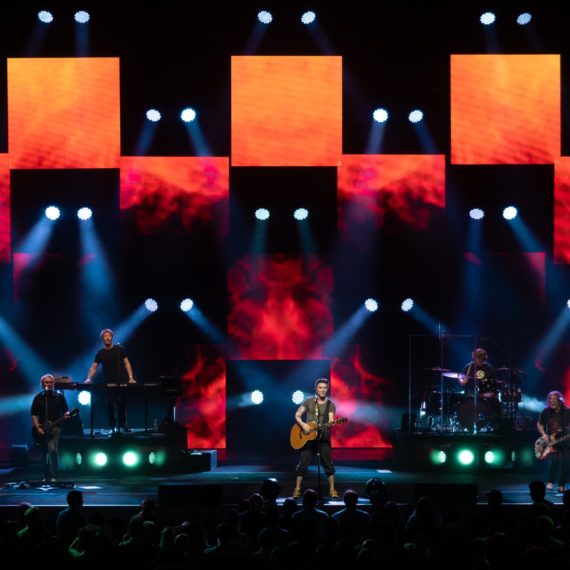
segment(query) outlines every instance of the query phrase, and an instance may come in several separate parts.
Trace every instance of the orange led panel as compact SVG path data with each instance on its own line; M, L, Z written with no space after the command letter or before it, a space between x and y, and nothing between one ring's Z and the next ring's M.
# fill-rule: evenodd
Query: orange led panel
M570 157L563 157L555 164L554 173L554 222L553 257L554 263L561 264L566 264L570 263Z
M11 169L114 168L119 167L120 149L120 103L119 58L9 58L8 63L8 143Z
M451 164L551 164L560 156L561 136L561 110L560 55L451 55Z
M338 166L342 151L342 58L338 56L233 56L231 75L232 154L231 161L233 166Z
M11 233L10 214L10 181L8 161L8 154L0 154L0 263L6 263L10 262L11 256L11 242L10 237Z

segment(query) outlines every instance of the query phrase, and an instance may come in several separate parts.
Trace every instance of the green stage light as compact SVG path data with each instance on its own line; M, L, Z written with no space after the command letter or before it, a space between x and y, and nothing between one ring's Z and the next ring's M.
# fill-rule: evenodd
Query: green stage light
M133 451L126 451L122 456L122 460L123 464L127 467L136 467L140 462L140 455Z
M94 452L89 459L90 465L96 468L101 468L107 465L108 461L108 456L103 452Z
M460 464L465 466L469 466L473 463L475 459L475 455L472 450L468 449L462 449L457 453L457 458Z
M148 454L147 459L149 464L153 466L159 467L163 466L166 462L167 456L165 449L158 449L160 450L150 451Z
M78 466L80 466L81 465L83 461L83 457L81 453L79 452L77 452L75 456L75 461Z
M506 456L503 450L499 449L489 449L484 452L484 456L483 456L485 464L489 466L495 467L499 467L504 466Z
M444 450L432 450L430 457L432 464L436 465L440 465L446 463L447 459L447 456Z

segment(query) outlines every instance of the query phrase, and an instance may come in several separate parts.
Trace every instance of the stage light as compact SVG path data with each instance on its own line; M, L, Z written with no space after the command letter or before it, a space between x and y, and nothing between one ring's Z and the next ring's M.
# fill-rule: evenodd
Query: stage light
M304 400L305 399L304 392L300 390L297 390L293 392L292 397L292 402L297 405L300 405Z
M483 459L485 464L491 467L500 467L504 466L506 454L500 449L486 449L483 454Z
M58 207L54 206L50 206L45 209L45 216L49 219L53 221L58 219L60 217L61 213L60 209Z
M264 208L258 208L255 212L255 216L258 220L262 220L263 221L269 219L270 215L269 210L268 210Z
M473 463L475 459L475 455L472 450L468 449L462 449L457 453L457 458L460 464L465 466L469 466Z
M316 19L316 15L314 11L307 11L302 14L301 18L301 22L305 25L307 25L313 23Z
M388 111L383 108L377 108L373 113L373 120L379 123L383 123L387 121L389 117L389 115Z
M91 463L94 467L101 468L107 465L108 461L108 456L103 452L96 452L91 456L90 461Z
M264 399L264 397L263 393L259 390L255 390L251 392L250 398L252 403L256 405L258 405L262 403Z
M407 298L402 302L401 306L401 310L405 312L406 312L410 311L413 307L414 306L414 302L411 298Z
M167 453L164 449L160 449L156 451L151 451L148 453L147 460L149 464L158 467L165 465L167 457Z
M430 459L433 465L441 465L447 462L447 454L442 450L436 449L438 450L432 450L430 454Z
M309 214L307 209L303 208L299 208L295 210L293 215L295 219L299 221L304 220L308 217Z
M77 23L84 24L90 21L90 14L83 10L81 10L76 12L74 16L74 19Z
M388 499L388 494L386 486L384 482L377 478L371 478L366 482L365 487L365 491L372 504L384 504Z
M275 503L277 499L280 495L282 490L281 486L276 478L267 478L262 482L259 493L264 499L268 503Z
M193 307L194 304L192 300L188 298L186 298L181 301L180 306L181 311L186 312L190 311Z
M569 299L566 304L567 304L567 306L570 310L570 299Z
M133 451L126 451L122 456L122 462L125 466L130 468L135 467L140 463L140 455Z
M157 122L161 120L161 114L158 110L154 109L148 109L146 113L146 117L149 121L153 122Z
M268 24L272 22L273 18L272 14L270 12L263 10L264 11L260 11L257 15L257 17L260 23L264 24Z
M79 452L77 452L75 456L75 462L79 467L83 462L83 455Z
M150 312L155 312L158 308L158 304L155 299L149 298L144 302L144 304L146 309Z
M532 15L529 12L525 12L518 15L517 20L517 24L521 25L522 26L526 25L530 23L532 19Z
M38 14L37 16L39 21L43 23L49 23L53 22L54 18L52 13L48 11L44 10L41 10Z
M196 111L192 108L185 108L181 113L180 118L181 116L182 121L188 123L193 121L196 119L197 115Z
M484 218L485 214L483 210L479 208L474 208L469 211L469 215L471 219L476 220L480 220Z
M77 218L83 221L90 219L92 216L92 211L90 208L86 207L81 207L77 212Z
M484 12L480 17L480 22L484 25L490 25L494 23L496 19L495 13L491 12Z
M91 392L90 392L86 390L81 390L83 391L80 391L77 398L79 403L82 405L87 406L91 404Z
M509 206L503 209L503 217L507 220L511 220L515 218L517 216L518 212L516 208L512 206Z
M410 112L408 116L408 120L412 123L416 123L420 122L423 118L423 113L420 109L415 109Z
M365 308L370 312L374 312L378 310L379 306L379 304L375 299L369 298L364 303Z

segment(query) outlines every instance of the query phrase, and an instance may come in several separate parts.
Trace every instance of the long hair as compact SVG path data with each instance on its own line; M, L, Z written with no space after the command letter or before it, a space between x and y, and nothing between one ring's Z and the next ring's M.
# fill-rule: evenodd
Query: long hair
M548 407L549 400L552 396L556 397L557 401L563 404L564 400L563 396L561 392L555 390L548 393L546 397L546 404Z

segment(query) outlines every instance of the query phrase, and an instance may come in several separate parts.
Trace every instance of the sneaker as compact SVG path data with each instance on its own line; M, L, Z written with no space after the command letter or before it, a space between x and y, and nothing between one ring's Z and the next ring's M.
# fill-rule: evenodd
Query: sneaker
M53 477L50 479L50 482L57 482L57 478Z
M330 489L329 494L330 498L336 499L340 497L339 496L338 492L334 489Z

